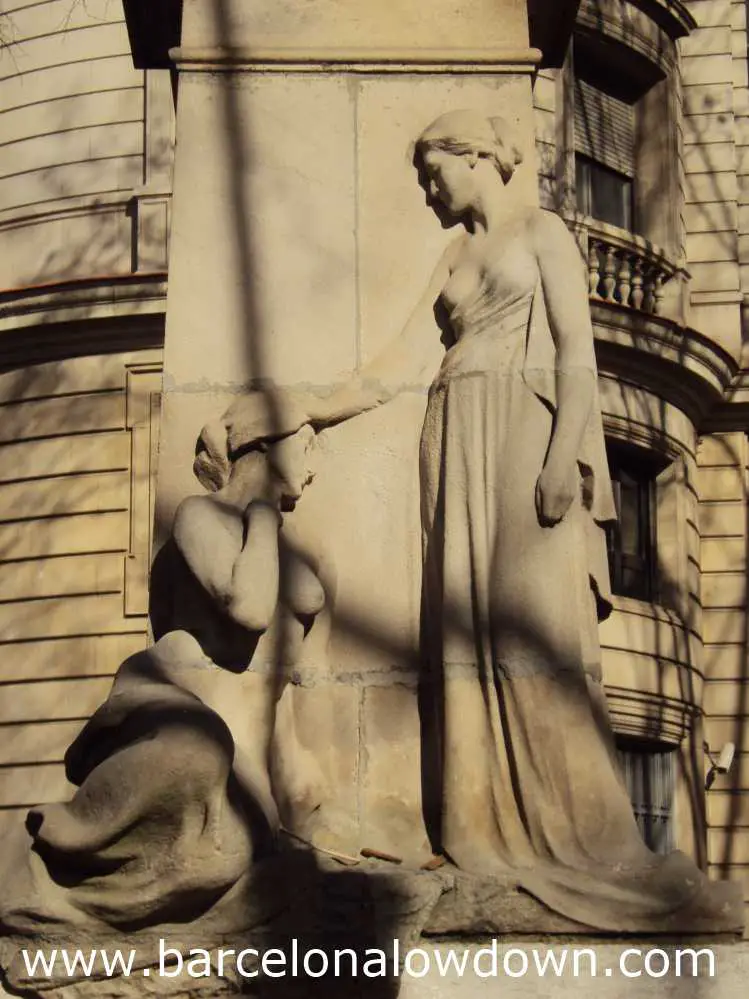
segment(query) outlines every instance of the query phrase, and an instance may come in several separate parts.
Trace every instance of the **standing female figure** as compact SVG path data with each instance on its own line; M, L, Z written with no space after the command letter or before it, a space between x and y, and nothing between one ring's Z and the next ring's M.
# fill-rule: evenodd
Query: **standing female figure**
M415 154L432 206L466 227L441 260L421 306L400 338L355 379L322 402L319 422L334 422L385 402L418 372L424 312L437 303L446 319L448 348L429 391L420 449L423 551L424 733L425 810L434 845L460 868L477 874L508 877L556 911L587 925L607 930L647 930L679 925L692 905L714 917L721 899L707 903L708 882L684 855L655 856L642 841L617 767L601 689L597 619L610 612L604 526L615 515L603 441L592 330L583 264L573 239L557 215L535 208L513 209L506 188L521 157L504 121L461 110L441 116L420 135Z

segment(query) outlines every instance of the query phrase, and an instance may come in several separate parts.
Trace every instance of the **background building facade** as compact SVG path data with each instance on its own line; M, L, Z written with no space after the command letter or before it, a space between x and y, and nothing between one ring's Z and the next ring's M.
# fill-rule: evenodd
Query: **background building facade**
M741 877L746 858L745 734L746 604L745 406L742 385L746 267L745 155L747 60L746 8L743 3L615 3L582 1L564 68L541 72L535 88L541 198L544 205L562 213L576 232L588 266L610 465L620 512L619 528L610 538L610 565L618 606L602 630L607 691L636 811L654 839L693 849L719 876ZM725 742L734 742L738 751L734 768L704 795L702 777Z
M146 628L150 477L155 446L163 322L173 106L169 73L134 70L121 3L2 4L2 140L0 248L0 312L4 341L2 385L3 422L3 621L1 806L7 818L36 798L62 794L61 755L87 715L106 692L117 660L144 645Z
M744 372L744 298L749 292L749 154L749 93L746 4L741 0L581 0L574 24L549 26L542 4L531 5L531 38L547 56L532 81L540 204L562 214L578 239L588 273L610 463L621 520L608 539L617 610L601 630L606 688L635 812L654 850L680 846L718 877L749 879L749 747L744 732L747 715L747 439L749 395ZM179 4L154 5L149 15L114 0L49 0L45 3L5 0L0 19L0 434L5 445L0 463L0 820L14 821L30 805L69 796L61 764L64 750L105 695L119 662L147 642L148 574L151 551L167 277L175 108L179 89L165 53L179 38ZM710 760L730 741L737 749L734 767L704 791ZM396 710L383 692L376 711Z

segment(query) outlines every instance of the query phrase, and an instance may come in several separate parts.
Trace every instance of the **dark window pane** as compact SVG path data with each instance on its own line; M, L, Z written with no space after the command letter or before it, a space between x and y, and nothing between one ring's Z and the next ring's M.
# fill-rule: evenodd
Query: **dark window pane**
M576 159L576 184L577 206L579 211L596 219L633 232L633 220L632 205L633 193L632 180L594 161L578 155Z
M642 533L642 515L641 508L642 504L641 485L622 473L619 506L618 510L619 520L619 541L622 554L637 556L641 553L644 547Z
M644 840L650 849L657 853L669 853L674 847L673 804L675 789L674 751L656 751L645 748L636 748L630 745L618 748L618 754L624 779L630 798L637 823Z
M607 545L612 588L615 594L646 600L653 600L655 588L655 536L654 511L655 467L645 458L640 458L635 450L622 445L610 445L608 451L610 472L618 521L607 528Z
M577 155L575 158L576 176L576 192L577 210L585 215L592 216L591 185L589 163L590 162Z

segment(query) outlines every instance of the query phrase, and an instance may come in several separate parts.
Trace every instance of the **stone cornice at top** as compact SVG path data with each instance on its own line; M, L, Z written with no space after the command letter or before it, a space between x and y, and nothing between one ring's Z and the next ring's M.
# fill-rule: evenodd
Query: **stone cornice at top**
M254 46L248 47L175 48L169 51L170 60L178 66L198 71L230 70L245 67L284 71L295 70L346 70L366 72L378 71L383 72L453 71L481 73L498 69L502 71L533 72L543 58L541 50L534 48L511 49L491 48L482 49L407 47L400 48L382 47L348 47L344 48L324 47L297 48L290 46Z
M464 0L467 15L460 19L461 4L448 3L419 7L420 0L398 0L404 11L404 30L381 37L379 32L357 34L360 44L392 49L379 63L394 65L399 59L393 48L422 53L420 58L411 60L416 65L467 65L472 54L478 54L477 66L505 62L510 50L527 49L534 52L533 61L542 65L561 65L580 0L510 0L507 9L503 10L504 0ZM245 7L229 0L223 31L196 29L195 16L204 18L214 9L210 0L151 0L147 5L140 0L123 0L134 63L138 68L157 68L170 66L169 49L206 49L256 46L261 49L276 48L292 41L300 51L310 42L313 49L339 47L350 50L357 33L350 36L345 23L339 20L324 38L307 31L309 16L292 18L278 37L279 46L272 41L273 29L266 17L260 17L249 33L241 22L254 17L252 4ZM388 11L390 20L398 8L384 4L379 8L362 1L368 18L379 22ZM471 25L470 13L479 11L483 12L473 29L447 30L452 25ZM361 61L357 53L350 52L345 60L320 60L331 65ZM443 60L436 59L437 49L462 51L461 59L452 54ZM419 12L420 30L414 34L412 21L415 10ZM497 50L491 60L480 50L484 47ZM289 33L290 24L300 29Z
M604 56L604 48L599 53L603 72L621 73L625 79L640 77L643 92L664 76L670 75L676 67L678 40L688 35L697 24L686 9L676 0L581 0L576 22L576 31L579 42L600 38L609 47ZM626 50L629 62L619 64Z
M678 0L628 0L633 5L640 9L668 33L673 40L686 36L697 27L697 21L684 4Z
M619 31L633 31L634 23L625 28L625 23L632 20L627 11L621 9L628 7L638 11L664 32L674 42L689 35L697 26L695 18L679 0L581 0L578 16L579 22L603 28L607 24L617 26Z

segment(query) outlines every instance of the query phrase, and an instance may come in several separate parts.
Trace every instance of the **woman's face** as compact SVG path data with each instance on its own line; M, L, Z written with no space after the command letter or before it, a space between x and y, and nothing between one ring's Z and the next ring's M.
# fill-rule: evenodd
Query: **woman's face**
M440 201L450 214L457 217L462 215L474 205L477 192L474 171L468 156L451 153L445 150L428 148L422 155L423 163L428 185L429 196Z
M292 509L296 502L300 497L304 488L312 479L310 464L316 441L315 433L309 425L305 425L298 432L271 445L267 453L268 467L277 485L283 509Z

